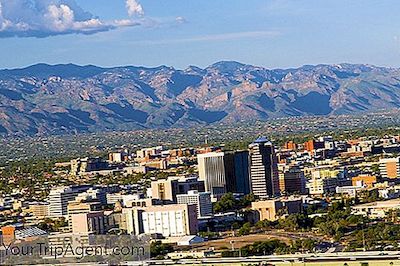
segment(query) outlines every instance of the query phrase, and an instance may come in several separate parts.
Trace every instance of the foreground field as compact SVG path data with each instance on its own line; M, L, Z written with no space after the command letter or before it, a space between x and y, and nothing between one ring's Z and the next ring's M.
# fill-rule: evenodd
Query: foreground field
M269 240L276 239L280 240L286 243L290 243L291 240L310 238L321 240L323 240L323 237L314 235L310 233L290 232L281 232L274 230L275 231L270 231L263 233L246 235L242 236L227 236L221 239L208 241L200 244L194 245L194 249L208 249L212 247L218 250L225 247L230 249L234 244L234 248L240 248L258 241L265 241Z

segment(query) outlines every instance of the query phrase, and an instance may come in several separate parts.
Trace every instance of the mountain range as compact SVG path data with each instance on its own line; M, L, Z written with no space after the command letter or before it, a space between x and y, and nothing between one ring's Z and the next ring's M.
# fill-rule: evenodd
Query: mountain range
M80 66L71 64L59 65L38 64L26 68L0 70L0 134L22 134L27 135L138 129L151 128L183 127L221 122L225 123L258 120L289 116L344 114L395 108L400 108L400 69L380 67L362 64L308 65L291 69L271 69L228 61L222 61L205 68L191 66L184 70L180 70L165 66L150 68L132 66L105 68L90 65Z

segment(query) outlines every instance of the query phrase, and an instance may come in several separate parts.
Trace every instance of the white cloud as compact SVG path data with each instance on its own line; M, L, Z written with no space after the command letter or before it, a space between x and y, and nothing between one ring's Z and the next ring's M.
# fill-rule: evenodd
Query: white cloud
M2 4L0 1L0 31L5 30L11 26L11 22L8 20L4 18L2 8Z
M141 23L137 21L129 19L124 19L120 20L115 20L114 23L116 26L121 27L127 27L141 25Z
M52 5L48 6L48 10L44 15L44 17L50 29L57 32L62 32L68 29L69 29L73 28L75 20L74 15L74 13L69 6L62 4L59 7L55 5Z
M143 8L139 2L135 0L126 0L126 6L129 16L136 16L134 15L142 16L144 15L144 11Z
M76 33L85 34L91 34L103 31L107 31L121 27L135 26L141 24L133 19L126 19L110 21L104 21L85 11L73 0L0 0L0 38L9 37L46 37L55 35ZM126 0L127 7L129 15L144 15L142 6L137 2L133 0Z
M187 21L184 17L180 16L179 16L175 18L176 23L181 24L183 24L187 22Z

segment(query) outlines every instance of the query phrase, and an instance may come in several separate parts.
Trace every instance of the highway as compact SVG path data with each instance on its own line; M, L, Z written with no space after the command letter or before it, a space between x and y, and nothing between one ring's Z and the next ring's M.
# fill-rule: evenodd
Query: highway
M154 260L143 263L142 265L232 265L269 263L274 264L289 263L289 265L293 263L298 263L327 262L365 261L384 260L391 260L396 261L396 264L386 264L389 265L400 265L400 251L372 251L370 252L351 252L329 253L320 253L281 255L259 256L255 257L213 258L191 259L167 260Z

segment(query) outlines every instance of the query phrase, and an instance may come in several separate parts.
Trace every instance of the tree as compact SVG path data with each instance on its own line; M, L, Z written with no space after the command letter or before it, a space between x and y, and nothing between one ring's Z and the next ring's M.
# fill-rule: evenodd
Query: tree
M227 193L221 197L221 199L214 204L214 212L218 213L221 212L233 211L235 207L236 203L236 199L234 197L232 193Z
M256 200L256 197L252 194L245 195L245 196L238 200L236 199L232 193L227 193L221 197L221 199L214 204L214 212L219 213L217 212L237 211L244 208L248 207L251 203L252 202Z
M258 241L250 245L245 246L240 249L242 256L255 256L266 255L270 255L274 253L280 253L278 254L286 253L290 250L288 250L289 247L284 243L279 240L273 239L275 240L263 241Z
M257 198L253 193L249 193L251 194L248 194L243 197L239 200L239 205L241 208L245 208L250 206L252 202L254 202Z
M317 243L315 240L308 238L306 239L298 239L291 243L291 246L292 252L309 252L313 251Z
M307 215L299 213L300 214L291 214L288 216L284 218L279 220L279 227L286 230L295 231L302 229L307 230L305 229L310 229L311 221Z
M243 224L243 226L239 229L238 234L240 236L246 235L250 234L251 230L251 225L248 221L247 223Z
M206 232L202 231L204 232L199 232L198 235L203 238L210 240L213 239L217 239L219 237L218 233L214 232Z
M150 253L151 257L155 257L167 255L166 254L173 251L173 246L170 244L165 244L160 241L155 241L157 242L152 242L150 246Z

